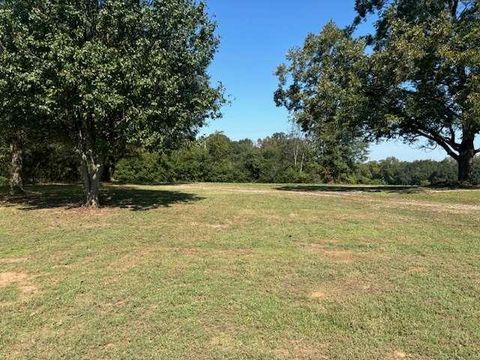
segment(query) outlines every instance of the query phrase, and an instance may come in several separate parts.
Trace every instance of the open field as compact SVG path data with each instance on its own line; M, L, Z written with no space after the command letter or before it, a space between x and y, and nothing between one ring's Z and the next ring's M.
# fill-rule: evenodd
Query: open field
M217 184L194 184L170 186L107 187L102 194L105 207L99 210L87 210L74 206L81 194L81 188L69 186L47 186L32 188L28 199L13 199L3 196L0 203L0 358L66 359L103 359L136 358L191 359L480 359L480 191L436 191L419 189Z

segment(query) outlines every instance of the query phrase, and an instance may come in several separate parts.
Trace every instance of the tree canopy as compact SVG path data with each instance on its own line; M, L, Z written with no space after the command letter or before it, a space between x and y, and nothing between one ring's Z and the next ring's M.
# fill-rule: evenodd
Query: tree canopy
M222 86L212 86L207 69L217 49L218 39L215 34L215 23L209 19L203 3L191 0L134 1L126 0L21 0L6 1L2 8L4 23L21 24L24 17L29 24L20 28L25 39L16 40L17 31L1 32L8 42L20 43L11 53L12 60L3 52L0 68L11 73L9 82L0 88L4 106L8 106L8 85L24 79L33 98L46 96L48 107L47 124L66 135L80 157L87 205L99 206L98 187L103 166L112 158L119 158L128 143L152 149L158 149L178 144L184 139L191 139L208 118L218 117L223 100ZM30 107L39 108L38 104L21 102L19 97L11 100L25 114ZM27 60L19 63L15 58L26 54L48 66L35 66ZM14 125L21 116L13 114L6 121ZM36 89L27 82L41 83L46 89ZM38 34L39 46L28 45ZM38 23L30 24L29 19L39 17ZM15 11L21 4L26 4L22 11ZM20 51L21 46L28 47L27 51ZM28 91L21 94L28 100ZM29 69L35 69L33 79Z
M400 138L407 142L415 142L421 138L427 141L427 145L439 146L458 162L458 180L465 183L471 181L473 160L480 150L475 148L475 140L480 131L480 18L478 0L459 1L455 0L356 0L356 8L358 15L349 29L339 29L329 23L319 35L309 35L303 49L295 50L288 57L289 64L279 67L280 87L276 94L277 103L284 105L294 113L297 121L310 127L324 126L331 123L341 123L344 129L356 128L367 140ZM355 29L361 22L375 17L375 32L366 36L355 37Z
M358 123L362 117L361 112L355 110L369 101L365 95L357 90L365 86L365 76L367 64L367 59L364 53L364 41L352 39L345 30L339 29L334 23L328 23L319 36L309 34L302 48L291 50L287 56L288 64L283 64L276 70L281 84L275 95L275 101L278 106L284 106L292 113L294 121L315 140L321 153L324 167L335 169L337 173L332 175L332 180L366 155L367 143L362 138L362 134L358 127L353 125Z
M12 146L12 168L11 185L12 193L22 192L22 178L21 174L22 162L22 149L25 142L33 137L38 137L39 133L45 134L45 120L48 115L52 99L48 95L48 80L47 75L51 70L51 63L48 58L48 44L44 36L49 30L50 25L45 18L48 6L48 2L5 0L0 2L0 120L1 138Z

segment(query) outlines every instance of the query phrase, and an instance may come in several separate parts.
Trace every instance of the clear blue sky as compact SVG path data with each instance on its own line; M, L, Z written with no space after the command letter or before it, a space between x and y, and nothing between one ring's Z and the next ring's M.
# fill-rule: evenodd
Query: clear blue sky
M270 135L275 132L288 131L291 127L286 110L276 107L273 101L273 94L277 85L277 80L273 73L276 67L284 61L287 50L295 46L300 46L308 33L313 32L318 33L330 19L342 26L349 24L355 15L353 8L354 0L207 0L210 14L215 18L218 24L218 33L221 38L220 49L210 70L214 80L223 82L233 103L223 109L224 119L212 121L203 133L210 133L214 131L223 131L226 135L235 140L249 138L253 140ZM396 142L386 144L372 145L370 155L371 159L382 159L389 156L395 156L403 160L424 159L442 159L447 156L440 150L424 151Z

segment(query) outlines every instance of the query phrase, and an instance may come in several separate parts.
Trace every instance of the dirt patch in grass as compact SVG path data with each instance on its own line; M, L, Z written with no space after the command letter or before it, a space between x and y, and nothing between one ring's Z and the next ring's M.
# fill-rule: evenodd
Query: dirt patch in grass
M337 262L350 263L355 259L356 253L355 255L352 251L346 250L323 250L322 253L325 256Z
M0 288L2 288L13 285L17 286L21 292L25 296L32 295L38 291L38 288L31 282L31 278L27 273L21 272L5 272L0 274Z
M384 358L387 360L400 360L404 359L411 360L431 360L435 359L433 357L425 356L417 355L419 354L406 353L402 351L397 350L392 352Z
M406 359L425 360L431 360L434 358L422 356L415 354L410 354L400 350L396 350L394 351L393 351L387 355L385 357L386 360L399 360Z
M410 274L415 274L426 273L427 271L427 269L425 267L415 266L413 267L408 268L406 272Z
M315 291L311 293L311 298L316 299L323 299L327 296L326 295L323 291Z
M326 258L331 261L341 263L350 263L365 256L365 254L359 253L354 252L350 250L338 249L333 249L327 246L319 244L311 244L305 243L301 245L302 249L310 253L318 254Z
M327 347L323 344L316 342L312 342L305 340L288 340L278 349L275 352L276 355L281 358L285 358L303 360L316 360L329 359Z
M4 265L15 264L23 263L29 260L29 258L27 257L21 257L17 258L6 258L0 259L0 265Z
M194 227L205 227L217 230L226 230L232 225L230 224L208 224L204 223L192 222L190 225Z
M392 352L388 358L388 359L395 360L405 359L407 358L407 354L401 351L395 351L393 352Z
M191 256L200 256L217 255L230 257L231 256L250 255L255 252L251 249L212 249L190 248L181 248L183 249L178 249L182 255Z
M209 342L209 345L217 349L224 351L229 351L229 350L234 348L236 344L236 342L234 338L230 335L225 333L219 333L212 337Z
M377 294L383 292L388 291L389 285L388 283L380 283L375 280L353 276L354 277L340 278L336 280L326 282L317 288L313 289L309 294L310 299L315 300L331 300L341 302L345 299L358 296L363 296L369 294Z
M114 270L120 272L126 272L140 265L147 255L147 252L134 252L130 254L125 255L114 261L109 265L109 269Z

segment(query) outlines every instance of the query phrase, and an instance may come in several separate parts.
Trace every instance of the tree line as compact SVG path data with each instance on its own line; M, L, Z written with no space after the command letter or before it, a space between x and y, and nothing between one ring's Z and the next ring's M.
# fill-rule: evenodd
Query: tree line
M457 180L457 164L452 158L439 161L430 160L402 161L392 157L377 161L366 161L366 152L360 157L347 158L343 157L335 157L330 153L324 153L321 146L313 140L297 133L276 133L271 136L254 141L247 139L236 141L230 139L220 132L201 138L179 149L165 154L151 153L137 149L117 163L113 180L124 183L147 183L206 182L249 183L322 183L377 185L425 186L437 186L442 187L455 185ZM471 180L473 184L480 184L480 157L474 161L474 169Z
M480 150L477 139L480 132L480 0L354 0L356 15L349 27L341 28L330 21L319 34L309 34L303 46L290 51L285 62L276 69L279 85L274 97L275 105L285 107L302 132L299 136L276 134L254 144L250 141L233 142L219 134L195 140L201 128L208 120L220 117L225 98L222 84L213 84L207 71L220 45L215 22L210 19L204 2L195 0L0 0L0 134L1 162L8 158L10 171L8 175L12 194L22 193L24 180L30 176L31 180L81 177L87 206L98 207L100 182L110 180L114 174L125 179L136 177L133 164L138 161L139 171L152 161L172 170L172 179L284 182L320 181L325 182L363 182L362 178L387 183L435 182L440 178L450 182L452 173L441 170L441 175L406 178L395 175L377 175L376 167L402 168L396 161L365 165L365 155L369 142L397 138L409 143L422 142L426 147L441 147L456 164L456 179L462 186L476 183L475 163ZM374 24L372 33L358 36L359 25L368 21ZM443 169L452 165L448 162L423 164L419 167ZM404 172L418 172L416 164L403 167Z
M338 183L349 184L447 186L455 184L457 173L455 161L451 158L440 161L427 160L408 162L392 158L379 161L365 161L365 157L345 158L335 158L329 153L322 153L322 147L315 140L307 137L298 131L289 133L277 133L265 138L254 141L247 139L235 141L220 133L215 133L184 144L178 149L161 153L148 151L142 148L130 147L124 157L110 166L104 168L101 179L109 182L149 184L186 182L271 183ZM60 143L26 148L24 155L24 179L30 183L61 182L77 182L80 178L78 159L73 150ZM9 156L0 157L0 183L7 183L9 163ZM475 184L480 184L480 159L476 159L472 180Z

